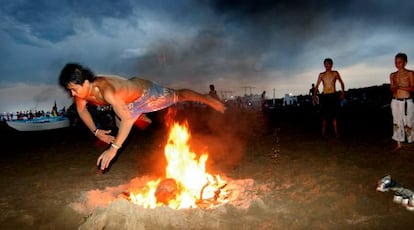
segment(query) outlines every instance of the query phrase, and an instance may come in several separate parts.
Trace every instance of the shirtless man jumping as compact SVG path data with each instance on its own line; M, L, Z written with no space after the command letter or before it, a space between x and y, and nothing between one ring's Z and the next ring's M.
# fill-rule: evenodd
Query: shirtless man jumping
M397 145L396 150L400 149L402 148L402 144L406 139L408 143L414 142L414 132L413 128L414 122L414 106L413 99L411 93L414 92L414 72L405 68L407 61L407 55L403 53L398 53L395 57L395 66L397 69L397 71L390 74L390 88L392 92L393 98L391 102L391 107L393 118L393 134L392 139L397 140Z
M333 127L336 137L339 137L337 126L337 113L339 105L339 99L340 99L344 99L344 93L345 87L343 82L338 71L332 70L333 62L331 58L326 58L324 61L325 72L320 73L317 80L313 95L313 101L316 102L318 89L321 82L323 83L323 90L320 96L319 102L321 106L322 120L322 136L324 136L326 128L326 123L328 119L332 120ZM342 90L340 94L339 98L336 92L336 81L339 81Z
M94 135L101 140L111 145L108 149L103 152L98 158L97 163L101 170L105 170L116 155L118 150L122 145L129 134L132 127L137 119L149 119L142 116L146 113L161 110L179 102L188 101L200 102L208 105L218 111L223 113L225 109L224 105L219 101L207 95L203 95L188 89L184 89L176 90L163 87L150 81L138 78L133 78L127 79L117 76L96 76L93 72L77 63L68 63L62 70L59 79L60 85L70 91L76 104L77 111L81 119ZM103 130L97 129L91 115L86 107L87 103L98 105L111 105L116 115L120 120L119 129L116 136L110 135L111 130Z

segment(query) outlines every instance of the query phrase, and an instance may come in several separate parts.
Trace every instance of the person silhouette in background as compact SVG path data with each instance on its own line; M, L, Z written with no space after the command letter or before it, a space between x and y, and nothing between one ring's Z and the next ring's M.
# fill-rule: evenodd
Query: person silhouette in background
M210 96L218 100L220 100L218 96L216 89L215 91L215 86L212 84L210 84L209 89L210 89L209 94Z
M314 106L315 106L319 104L319 88L318 90L317 88L315 92L315 84L313 83L312 83L310 91L309 89L309 94L312 98L313 107ZM316 100L314 100L314 96L316 96ZM314 93L316 92L316 94Z
M262 110L265 110L267 106L266 99L266 91L264 90L261 95L261 106Z

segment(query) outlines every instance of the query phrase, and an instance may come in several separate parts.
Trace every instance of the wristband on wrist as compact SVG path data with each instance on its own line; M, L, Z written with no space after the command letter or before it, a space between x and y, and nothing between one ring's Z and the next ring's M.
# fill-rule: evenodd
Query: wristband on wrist
M93 132L95 136L97 136L99 129L95 129Z
M111 143L111 147L112 147L118 150L119 148L120 150L121 146L119 146L113 143Z

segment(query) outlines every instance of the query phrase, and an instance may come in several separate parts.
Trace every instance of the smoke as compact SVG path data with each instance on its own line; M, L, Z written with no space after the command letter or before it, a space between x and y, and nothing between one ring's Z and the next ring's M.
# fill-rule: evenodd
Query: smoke
M266 72L282 69L295 69L299 66L305 68L319 66L325 56L331 56L333 51L342 54L341 63L353 63L362 46L374 53L381 47L374 47L363 42L372 36L371 28L386 27L412 27L412 16L409 10L397 10L393 13L388 10L396 7L388 2L370 1L366 2L354 1L334 2L326 0L319 1L305 0L279 0L275 1L265 0L254 1L250 0L235 1L227 0L207 0L195 2L193 14L197 13L199 9L205 9L201 12L207 12L204 20L199 20L192 26L196 33L188 36L186 40L181 40L177 38L155 42L146 55L136 61L139 72L166 80L168 84L186 83L188 85L208 84L222 78L233 80L244 79L251 79L260 80ZM405 22L396 24L396 20ZM368 10L366 5L370 6Z
M187 121L191 137L188 144L191 150L199 157L204 153L208 153L207 168L207 172L211 173L228 172L233 170L238 167L243 159L247 143L255 135L261 132L258 128L260 126L254 116L238 111L227 111L223 114L212 109L201 105L192 106L188 104L182 105L178 110L176 106L150 114L146 114L152 119L153 123L144 130L140 130L134 134L142 144L131 148L138 147L140 152L138 160L140 165L146 165L140 169L140 174L160 177L165 176L166 160L164 154L164 148L168 140L169 128L168 123L170 120L182 124ZM167 115L171 110L175 111L171 115ZM144 145L142 140L146 140Z
M314 40L323 39L318 43L326 43L328 48L334 45L327 42L323 31L332 29L334 22L342 12L336 9L348 7L345 3L332 5L329 1L285 1L239 1L235 3L231 1L200 1L193 6L194 11L189 14L196 14L197 9L203 9L204 18L191 25L190 33L183 37L173 36L168 39L161 39L153 42L145 54L134 59L134 71L171 86L179 85L186 87L197 85L207 85L223 79L233 82L236 87L241 87L237 83L242 79L246 81L260 81L268 73L277 69L292 67L293 70L298 62L303 63L302 57L312 48ZM332 40L342 39L343 34L329 34L335 36Z
M193 85L208 85L212 82L216 82L221 77L225 76L227 79L244 77L257 73L257 66L261 65L262 57L260 53L256 51L249 52L246 50L240 50L241 43L235 41L231 34L224 31L224 28L212 26L203 28L195 35L188 40L184 41L178 40L166 40L155 42L148 50L146 54L134 60L136 64L135 68L143 75L172 86L180 85L186 87Z
M246 150L246 146L248 142L256 133L254 133L258 125L250 114L235 110L227 111L222 114L208 107L197 107L187 108L181 111L177 114L178 119L188 121L192 136L189 144L196 154L208 153L209 157L207 164L208 171L211 170L215 172L220 171L228 172L238 167L243 159L243 156Z

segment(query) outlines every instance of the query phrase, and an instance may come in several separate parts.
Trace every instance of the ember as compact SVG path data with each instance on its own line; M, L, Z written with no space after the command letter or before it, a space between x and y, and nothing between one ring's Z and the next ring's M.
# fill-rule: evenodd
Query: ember
M148 182L145 187L137 191L130 193L130 200L134 203L149 208L165 205L175 209L195 207L209 208L215 205L222 204L227 202L228 191L224 190L226 182L217 175L214 176L206 172L205 165L208 158L207 153L203 153L198 160L195 153L191 152L188 143L190 136L187 123L182 124L174 123L170 131L168 141L165 147L165 154L167 161L166 174L165 179L160 179Z

